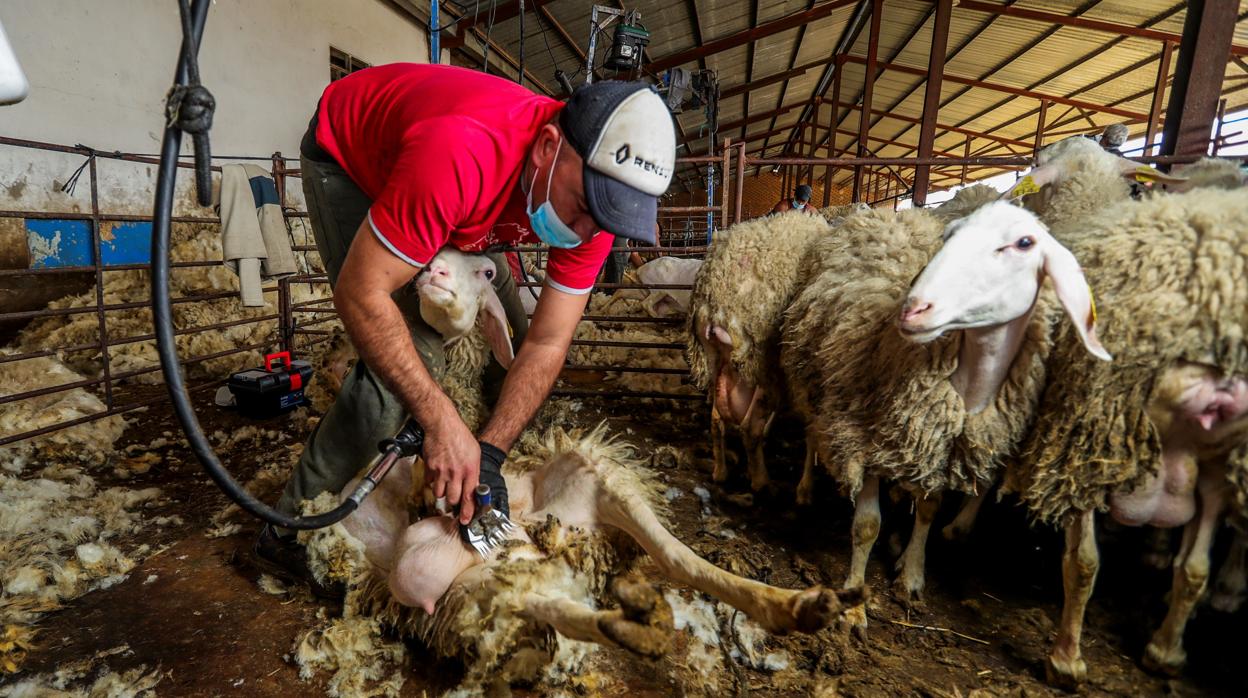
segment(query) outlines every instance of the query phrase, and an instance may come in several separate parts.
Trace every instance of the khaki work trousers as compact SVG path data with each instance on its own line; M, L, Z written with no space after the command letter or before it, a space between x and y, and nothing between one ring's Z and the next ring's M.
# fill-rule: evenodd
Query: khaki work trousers
M407 414L402 404L362 361L357 361L343 383L341 391L309 438L297 466L278 503L278 510L291 515L299 514L300 503L325 491L340 492L377 454L377 443L396 434ZM305 158L301 158L302 184L317 247L333 289L354 236L366 217L371 201L337 163ZM440 379L446 367L442 337L419 316L419 299L414 289L406 288L395 293L395 299L408 324L414 346L433 378ZM494 285L514 334L513 344L517 350L527 331L527 317L518 296L516 284L503 254L487 254L497 268ZM484 391L487 405L496 401L506 371L492 359L485 372Z

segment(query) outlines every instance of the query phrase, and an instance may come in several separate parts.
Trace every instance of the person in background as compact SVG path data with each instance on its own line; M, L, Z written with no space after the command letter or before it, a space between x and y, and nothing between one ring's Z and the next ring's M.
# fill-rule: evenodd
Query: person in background
M1118 155L1122 156L1121 148L1125 143L1129 136L1129 132L1128 127L1124 124L1114 124L1107 127L1101 135L1098 142L1106 151Z
M812 188L808 185L802 184L797 186L791 199L787 198L781 201L774 206L770 213L775 214L782 213L787 211L796 210L802 211L810 215L819 216L819 212L810 202L812 194Z

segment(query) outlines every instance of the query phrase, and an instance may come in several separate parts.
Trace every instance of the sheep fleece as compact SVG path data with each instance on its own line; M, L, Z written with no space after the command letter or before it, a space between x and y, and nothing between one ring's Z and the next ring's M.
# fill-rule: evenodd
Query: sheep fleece
M770 379L778 380L775 370L782 314L796 292L802 260L811 243L829 234L832 230L824 219L796 212L746 221L732 227L711 247L695 279L687 325L688 359L694 383L701 389L708 389L713 378L711 367L695 332L699 326L714 324L728 331L734 343L730 360L742 377L753 385L759 385Z
M941 491L982 492L995 478L996 471L1022 440L1031 422L1043 386L1045 362L1050 349L1050 326L1060 311L1051 291L1043 290L1027 330L1027 336L993 404L971 416L947 378L957 367L960 340L949 335L922 345L903 339L894 324L910 284L941 245L942 222L925 210L896 213L875 211L848 219L835 236L821 240L813 247L807 281L784 317L782 364L795 407L805 417L823 463L849 496L857 494L865 475L879 476L927 494Z
M1136 203L1120 204L1088 223L1071 247L1100 299L1098 334L1115 361L1108 363L1089 358L1068 326L1060 333L1046 391L1034 431L1023 448L1017 486L1032 512L1040 521L1056 523L1081 510L1106 510L1108 497L1115 490L1129 491L1159 467L1161 441L1146 412L1153 386L1160 373L1179 360L1215 365L1227 375L1248 372L1248 355L1243 338L1248 316L1248 192L1202 189L1185 194L1161 196ZM1244 502L1244 478L1232 462L1232 480L1240 488L1235 497Z

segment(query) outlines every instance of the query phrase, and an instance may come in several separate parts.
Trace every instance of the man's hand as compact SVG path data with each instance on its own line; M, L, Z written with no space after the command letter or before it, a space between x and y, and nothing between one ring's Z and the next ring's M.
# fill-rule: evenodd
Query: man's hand
M502 466L506 459L506 453L500 449L487 442L479 441L481 459L479 477L480 483L487 485L491 488L492 507L500 511L506 516L510 516L507 486L501 471Z
M459 504L459 522L466 525L471 519L475 510L474 491L477 485L482 454L481 447L472 433L457 416L453 416L433 430L427 428L423 454L426 466L427 481L431 486L435 497L445 499L449 507Z

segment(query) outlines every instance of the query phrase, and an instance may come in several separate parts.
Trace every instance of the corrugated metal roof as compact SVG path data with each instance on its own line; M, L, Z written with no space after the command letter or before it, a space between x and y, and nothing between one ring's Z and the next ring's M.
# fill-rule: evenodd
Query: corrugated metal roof
M1162 44L1157 40L959 7L955 2L948 41L945 74L1146 115L1150 107ZM846 0L663 0L635 0L626 6L639 11L651 35L647 60L661 61L697 50L699 29L702 46L726 40L730 46L686 60L681 66L697 70L702 63L717 73L722 91L743 85L749 75L755 84L799 66L829 60L857 7ZM1029 149L992 142L992 138L1034 143L1039 101L982 85L970 86L944 81L935 147L962 154L968 135L951 129L974 132L972 150L1000 154ZM818 65L788 79L761 85L720 102L719 123L736 126L718 137L748 138L750 151L767 144L766 155L778 155L790 141L791 131L775 132L794 125L817 90L825 67ZM563 69L579 84L584 78L584 52L588 43L591 3L568 0L550 0L526 15L525 68L540 89L560 93L553 71ZM884 69L875 81L870 150L882 156L912 155L918 141L918 126L911 121L921 117L925 77ZM1186 3L1174 0L991 0L996 4L1178 34L1182 32ZM935 3L930 0L884 0L878 54L880 60L915 69L927 69ZM1128 122L1134 136L1144 133L1143 120L1050 104L1045 122L1048 141L1075 130L1096 131L1111 123ZM842 66L841 106L834 151L853 147L860 113L849 106L861 101L865 72L863 64L849 61ZM514 60L519 56L519 19L512 17L491 26L482 21L476 28ZM1227 62L1224 92L1229 110L1248 106L1248 63ZM704 114L696 110L679 115L678 123L691 142L686 153L706 150ZM799 13L836 8L806 24L775 25ZM862 27L848 53L857 58L866 57L869 29ZM1236 25L1234 43L1248 46L1248 20ZM602 61L611 38L609 30L599 35L598 64ZM826 134L830 109L824 106L818 123ZM459 2L460 7L471 13L474 3ZM831 98L830 80L824 98Z

